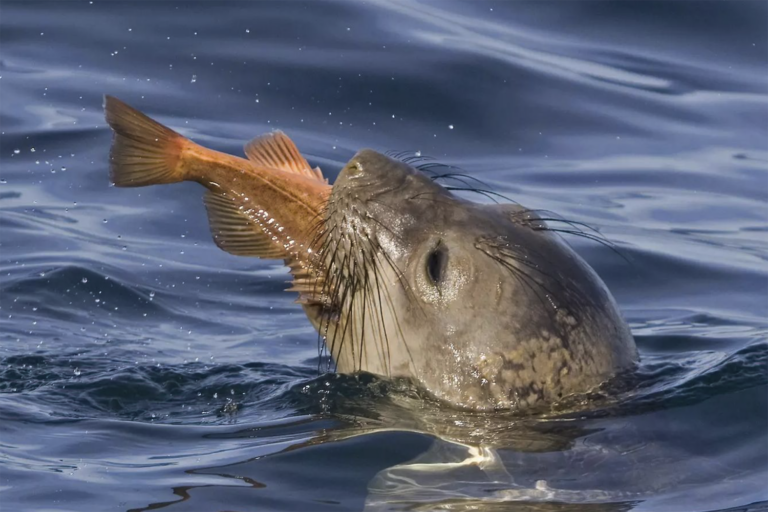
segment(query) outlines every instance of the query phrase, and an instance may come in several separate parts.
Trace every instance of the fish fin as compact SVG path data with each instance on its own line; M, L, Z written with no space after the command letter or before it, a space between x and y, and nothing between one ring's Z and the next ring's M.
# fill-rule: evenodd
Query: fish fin
M291 139L284 133L279 130L256 138L247 143L244 149L249 160L258 165L301 175L321 182L328 183L318 167L311 168Z
M321 169L317 165L316 167L312 169L312 171L319 182L323 183L328 184L328 179L323 176Z
M295 302L299 304L309 305L314 304L320 304L320 296L324 288L324 280L321 274L303 264L295 258L290 258L285 261L293 276L293 280L290 287L284 290L290 292L296 292L300 295Z
M187 139L112 96L106 95L103 100L106 120L114 131L114 137L110 153L110 179L117 187L133 187L180 182L185 179L184 173L179 170L179 157Z
M258 257L268 259L285 259L287 255L262 229L240 210L236 202L222 195L211 192L207 192L204 196L204 201L208 215L211 232L216 245L223 250L233 255Z

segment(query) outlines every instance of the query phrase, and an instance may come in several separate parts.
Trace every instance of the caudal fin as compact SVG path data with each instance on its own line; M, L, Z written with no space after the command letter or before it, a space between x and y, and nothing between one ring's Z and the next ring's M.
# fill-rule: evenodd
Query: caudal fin
M185 179L184 173L179 169L179 157L187 139L119 100L107 95L104 99L105 118L115 133L110 153L110 179L118 187L133 187L180 182Z

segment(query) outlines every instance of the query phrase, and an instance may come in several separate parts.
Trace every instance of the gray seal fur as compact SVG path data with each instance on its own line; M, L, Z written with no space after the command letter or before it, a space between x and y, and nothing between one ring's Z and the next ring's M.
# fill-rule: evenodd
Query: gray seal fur
M319 239L326 272L318 304L304 306L306 313L322 336L339 372L365 371L385 376L413 378L436 397L460 407L480 410L533 408L558 401L566 396L588 392L638 359L633 338L614 300L598 276L537 214L518 205L482 205L459 198L410 165L370 150L361 150L348 162L335 182Z

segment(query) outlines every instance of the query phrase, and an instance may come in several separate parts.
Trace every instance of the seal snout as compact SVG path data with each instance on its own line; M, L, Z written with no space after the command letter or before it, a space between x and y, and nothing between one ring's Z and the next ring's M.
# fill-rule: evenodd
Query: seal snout
M381 174L387 175L391 175L391 169L402 163L386 156L372 149L362 149L355 154L345 167L343 171L351 178L365 175L375 179Z
M333 188L341 190L352 187L360 194L364 188L370 196L377 195L383 190L387 190L394 185L400 183L415 172L408 165L371 149L363 149L356 153L343 168Z

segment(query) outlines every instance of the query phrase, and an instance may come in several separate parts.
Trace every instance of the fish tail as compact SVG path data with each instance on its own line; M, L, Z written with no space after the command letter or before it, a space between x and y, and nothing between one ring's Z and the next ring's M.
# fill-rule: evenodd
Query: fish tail
M110 153L110 179L117 187L135 187L159 184L177 183L188 178L180 162L180 155L189 140L112 96L107 95L104 99L105 118L115 133Z

